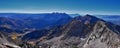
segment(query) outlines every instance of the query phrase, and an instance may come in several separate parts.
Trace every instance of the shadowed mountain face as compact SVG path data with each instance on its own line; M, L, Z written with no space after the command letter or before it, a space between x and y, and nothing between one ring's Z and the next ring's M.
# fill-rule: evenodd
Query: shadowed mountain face
M84 38L89 33L89 31L91 31L92 30L92 28L96 22L102 19L99 19L90 15L87 15L83 17L80 16L79 17L76 17L74 19L73 18L72 21L65 25L60 27L56 27L51 29L43 29L42 31L40 30L39 31L35 31L25 35L26 38L28 38L30 37L33 38L33 36L32 35L36 35L37 36L37 38L40 38L41 37L41 34L40 33L42 33L43 36L45 32L45 34L48 35L48 38L52 38L56 36L58 36L63 34L66 34L65 38L67 38L72 36L76 36L76 37L83 37ZM37 36L36 34L38 34L39 36ZM43 33L42 32L43 32ZM48 34L47 33L48 33ZM29 39L30 40L30 39Z
M108 48L108 47L112 48L116 47L120 47L119 45L120 41L119 43L120 37L119 39L120 30L119 32L120 27L117 25L115 25L111 23L107 22L103 20L90 15L86 15L82 17L80 16L76 17L69 22L68 24L58 27L53 28L51 29L47 29L36 31L36 32L34 31L30 33L25 35L24 37L27 37L23 39L26 40L27 40L31 42L36 42L35 40L37 39L37 44L42 47L45 48L53 47L54 48L97 48L95 47L100 48ZM36 34L36 33L40 35L39 36L37 35ZM117 39L115 40L112 39ZM42 32L42 36L41 34ZM32 36L33 35L35 36ZM30 39L27 39L28 38Z
M64 13L53 13L51 14L41 14L41 16L39 16L40 14L35 15L31 16L30 16L27 14L27 17L26 15L26 14L21 14L25 16L26 16L26 17L22 17L21 19L19 18L21 15L18 17L14 16L15 17L8 17L12 19L12 21L11 21L8 20L5 22L2 22L1 23L0 31L3 32L4 32L8 35L8 32L10 36L3 35L6 37L4 38L8 38L9 37L13 42L14 43L18 45L23 48L119 48L120 46L120 26L114 24L103 20L94 16L91 15L79 16L72 19L70 16ZM31 26L30 27L30 28L26 29L19 31L21 30L10 29L12 28L4 26L3 27L4 23L8 24L6 25L10 25L14 28L14 25L17 24L15 21L15 20L19 20L19 21L23 20L24 23ZM0 33L0 35L3 34L5 33ZM42 24L42 30L41 28L40 24L41 26ZM3 17L1 18L6 18L7 17ZM1 36L0 39L3 39ZM3 21L1 20L5 21L3 19L0 20ZM1 42L0 45L2 45L3 46ZM10 40L6 39L7 40L9 41ZM14 14L17 15L19 14ZM10 24L9 23L9 22L11 23ZM26 26L24 27L26 28ZM12 44L11 42L10 44ZM8 21L10 21L8 22L7 21ZM14 21L14 24L13 23ZM35 28L32 28L33 27Z

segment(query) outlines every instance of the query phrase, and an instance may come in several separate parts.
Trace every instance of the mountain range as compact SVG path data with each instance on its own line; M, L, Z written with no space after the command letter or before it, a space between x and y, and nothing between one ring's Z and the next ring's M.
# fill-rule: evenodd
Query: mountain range
M86 14L88 15L81 16L71 17L71 15L65 13L53 13L37 14L33 14L11 13L0 13L0 47L3 48L119 48L120 46L120 26L115 22L119 22L120 21L113 22L109 21L109 19L114 18L118 18L119 16L116 17L112 16L97 16ZM73 16L73 13L72 15Z
M49 14L51 13L41 14L23 14L17 13L19 14L15 13L1 13L0 16L2 20L0 20L0 23L3 24L4 22L4 25L8 24L8 26L16 29L27 28L35 28L40 29L51 26L57 26L55 25L59 26L64 24L70 21L72 18L68 15L64 13L53 13Z

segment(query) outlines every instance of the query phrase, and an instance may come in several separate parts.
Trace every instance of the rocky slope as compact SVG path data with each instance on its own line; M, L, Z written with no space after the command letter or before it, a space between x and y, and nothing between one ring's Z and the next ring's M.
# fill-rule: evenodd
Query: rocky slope
M1 32L0 33L0 48L21 48L21 47L15 44L14 43L13 41L12 43L12 39L8 37L8 36Z
M102 21L98 21L94 27L92 33L91 33L83 47L84 48L119 48L120 46L120 35L116 33L112 30L109 28L108 27L106 23ZM120 33L120 32L119 31L119 33Z

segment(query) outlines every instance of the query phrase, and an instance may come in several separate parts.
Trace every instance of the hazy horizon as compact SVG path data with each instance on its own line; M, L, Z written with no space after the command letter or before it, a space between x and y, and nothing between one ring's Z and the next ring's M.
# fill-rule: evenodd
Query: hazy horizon
M49 13L56 12L60 12L65 13L63 12L70 14L96 14L94 15L98 14L107 15L105 14L110 15L120 15L119 13L120 11L119 7L120 9L119 3L120 5L120 0L98 0L100 1L96 0L0 0L0 13Z

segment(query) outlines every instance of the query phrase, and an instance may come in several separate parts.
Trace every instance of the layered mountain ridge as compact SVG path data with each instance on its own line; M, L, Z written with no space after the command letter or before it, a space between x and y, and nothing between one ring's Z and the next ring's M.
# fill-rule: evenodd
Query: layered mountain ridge
M17 45L15 46L20 46L22 48L119 48L120 46L120 26L118 25L116 25L112 23L105 21L104 20L91 15L88 15L88 14L84 16L78 16L74 18L73 19L68 17L66 18L61 18L63 16L68 16L68 15L64 13L60 14L56 13L51 13L53 14L47 14L48 18L50 18L51 21L55 21L53 20L55 19L56 21L54 22L55 24L53 24L55 26L53 27L52 27L48 24L49 27L45 27L44 29L33 29L35 28L29 29L25 29L19 32L23 32L21 33L16 33L20 31L18 31L10 29L11 30L12 30L9 35L11 35L11 37L14 36L12 37L14 38L12 38L10 39L14 41L12 42ZM8 28L6 27L2 26L1 28ZM29 20L29 18L28 18L24 20ZM3 31L6 33L9 31ZM56 24L57 24L57 23L61 25L56 25L55 25ZM57 17L55 16L59 16L61 17ZM49 21L50 22L45 22L47 23L51 22ZM1 36L3 33L0 34ZM52 18L54 16L55 18ZM32 20L34 20L33 17ZM0 44L1 46L2 44L2 43ZM68 20L66 21L63 20ZM39 24L41 23L36 23ZM15 36L13 35L16 35L17 36ZM58 19L57 21L56 19ZM10 37L10 36L7 36L9 37ZM3 39L2 37L1 39ZM31 21L31 18L30 19ZM36 21L36 18L35 19ZM2 30L1 31L2 33ZM59 20L60 19L59 18L61 19Z
M18 29L32 28L42 29L46 27L50 27L55 26L63 25L67 23L72 19L68 14L64 13L53 13L49 14L51 13L41 14L24 14L10 13L0 13L0 17L2 20L0 22L2 24L4 24L4 26L12 27Z

